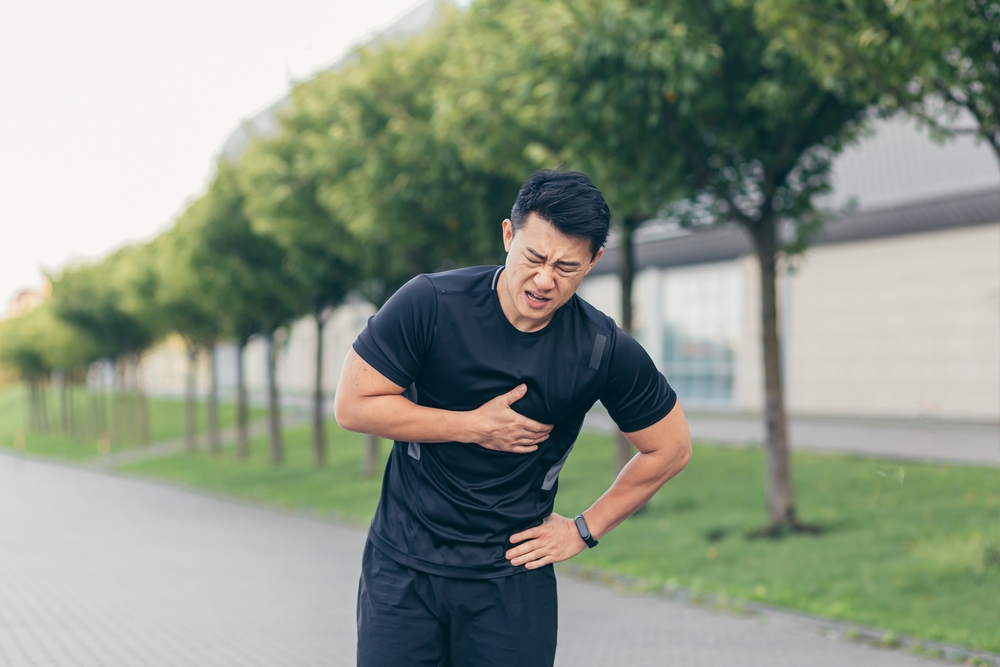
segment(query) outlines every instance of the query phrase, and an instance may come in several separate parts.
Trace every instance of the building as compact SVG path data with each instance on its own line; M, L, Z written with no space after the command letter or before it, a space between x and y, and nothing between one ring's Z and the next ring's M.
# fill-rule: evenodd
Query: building
M931 419L1000 422L1000 170L992 150L968 137L939 146L911 121L897 119L877 124L873 136L844 152L834 164L832 207L855 198L858 213L830 222L815 247L786 265L777 285L787 408L792 415ZM759 274L749 238L738 228L720 228L688 233L655 224L647 226L637 241L636 335L690 409L758 413L763 410ZM617 251L612 246L582 287L583 296L613 317L619 312L619 283L616 275Z

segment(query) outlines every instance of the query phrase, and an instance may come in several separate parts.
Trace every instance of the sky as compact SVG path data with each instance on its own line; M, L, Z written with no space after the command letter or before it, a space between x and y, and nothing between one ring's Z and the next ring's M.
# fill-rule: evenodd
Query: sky
M239 123L287 92L291 84L335 61L347 50L419 3L414 0L282 0L174 0L170 3L128 0L40 0L0 3L0 318L11 298L22 289L40 287L44 273L81 260L96 259L126 243L148 239L168 227L187 202L204 191L225 138Z

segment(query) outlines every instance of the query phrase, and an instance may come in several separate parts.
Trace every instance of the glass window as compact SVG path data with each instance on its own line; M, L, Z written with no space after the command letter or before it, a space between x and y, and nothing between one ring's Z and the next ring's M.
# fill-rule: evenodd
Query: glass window
M741 274L735 264L715 265L674 269L664 272L662 290L662 370L685 405L726 407L732 403L736 344L741 320Z

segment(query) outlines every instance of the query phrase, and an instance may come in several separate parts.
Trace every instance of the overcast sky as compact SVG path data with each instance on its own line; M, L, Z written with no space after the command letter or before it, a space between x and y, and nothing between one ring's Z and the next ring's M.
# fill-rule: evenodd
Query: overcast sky
M168 225L189 199L203 192L224 139L240 122L286 92L292 80L304 78L338 58L345 50L419 3L412 0L282 0L175 0L170 3L128 0L0 2L0 318L17 290L42 284L42 269L55 269L79 259L99 257L127 242L150 238Z

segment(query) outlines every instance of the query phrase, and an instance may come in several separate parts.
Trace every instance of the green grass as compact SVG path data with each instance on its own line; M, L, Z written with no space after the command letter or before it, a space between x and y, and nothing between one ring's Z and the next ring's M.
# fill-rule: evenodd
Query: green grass
M311 434L308 426L285 430L286 463L278 468L269 463L268 443L265 437L253 438L250 444L250 459L238 462L230 449L217 457L201 452L145 461L125 467L126 471L173 481L287 509L310 509L321 515L332 515L349 522L365 526L375 511L381 486L381 474L391 443L381 441L379 473L370 477L361 473L362 438L331 423L328 427L328 464L320 470L312 465Z
M0 391L0 447L51 457L72 460L84 460L102 453L117 451L137 446L137 442L111 442L107 433L98 428L95 416L95 409L108 410L108 404L97 401L85 389L79 388L72 393L78 428L77 436L60 433L60 422L58 397L53 391L47 396L49 425L48 432L37 432L26 428L27 419L26 392L22 386L11 386ZM161 442L181 438L183 433L183 401L150 398L148 402L149 412L150 442ZM235 424L235 405L221 404L219 410L220 428L226 428ZM206 412L202 404L198 411L198 433L206 432ZM265 413L264 409L252 408L251 419L262 418Z
M1000 496L1000 471L990 468L932 464L903 464L850 456L798 453L793 456L798 505L803 519L822 524L827 532L822 537L794 536L779 540L746 540L745 533L766 523L762 453L759 449L697 446L691 464L647 505L646 509L600 541L600 547L574 558L576 565L639 577L655 586L675 585L736 600L752 600L928 639L949 642L983 650L1000 651L1000 568L986 565L987 548L995 548ZM330 426L330 465L319 471L310 464L308 428L292 429L287 434L288 464L276 469L268 465L265 441L254 441L251 460L240 464L228 452L215 458L203 453L143 462L130 467L130 471L287 508L303 508L366 523L377 503L381 475L367 478L360 473L361 437ZM571 516L586 507L611 484L612 441L607 437L584 433L562 473L556 511Z

